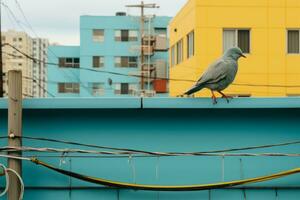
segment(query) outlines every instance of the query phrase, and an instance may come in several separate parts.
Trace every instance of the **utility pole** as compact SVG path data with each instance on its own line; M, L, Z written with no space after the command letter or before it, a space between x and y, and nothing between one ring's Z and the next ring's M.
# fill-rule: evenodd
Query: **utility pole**
M145 8L158 8L160 7L153 3L147 4L146 4L142 1L141 0L141 4L133 5L128 5L125 7L140 8L141 10L140 27L141 45L141 69L142 73L141 78L141 88L142 92L144 89L144 73L143 75L144 69L144 63L145 59L144 57L145 55L143 47L144 45L144 34L145 16L145 11L144 13Z
M1 99L4 95L3 86L4 81L2 80L4 79L3 76L4 76L3 73L3 67L2 52L2 22L1 24L2 18L2 0L0 0L0 97Z
M22 70L10 70L8 73L8 139L8 145L12 147L22 147L22 137L21 139L22 133ZM21 187L18 179L15 174L10 174L9 181L8 200L18 200L21 192ZM22 176L22 161L14 159L8 158L8 167L14 170ZM21 157L23 153L19 152L9 152L8 155Z

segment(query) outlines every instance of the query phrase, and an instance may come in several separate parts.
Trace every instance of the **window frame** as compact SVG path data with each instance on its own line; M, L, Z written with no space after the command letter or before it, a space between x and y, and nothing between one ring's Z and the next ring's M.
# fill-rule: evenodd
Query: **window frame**
M114 89L114 94L116 95L133 95L135 94L135 90L139 89L138 88L138 83L137 83L121 82L119 83L115 83L113 87ZM122 94L122 84L128 84L128 94L124 94L124 93Z
M195 31L193 30L187 34L187 59L189 59L195 56ZM189 53L191 53L190 50L190 38L193 38L192 45L193 43L192 54ZM192 36L194 37L191 37Z
M103 29L92 29L92 34L93 42L99 43L103 43L105 40L105 30ZM98 31L102 31L103 35L100 37L103 39L95 39L95 32Z
M183 62L183 57L184 59L183 53L184 53L183 49L184 43L183 44L183 39L180 39L176 44L176 65L178 65ZM181 52L180 59L180 63L179 60L179 49L178 51L179 44L181 44L180 48Z
M238 31L246 30L249 31L249 52L242 52L246 55L250 55L252 51L252 46L251 44L252 38L251 34L252 32L251 28L223 28L222 35L223 54L224 52L225 54L224 41L225 43L224 38L224 31L235 31L235 41L237 48L238 46Z
M96 69L101 68L103 68L105 65L104 56L93 56L92 59L92 67ZM95 65L95 60L93 59L98 59L98 66ZM101 62L102 61L104 62Z
M171 63L170 61L171 67L177 66L176 65L176 44L174 44L171 48L171 56L170 54Z
M80 68L80 58L78 57L61 57L57 58L59 59L59 66L57 67L62 68ZM77 60L78 58L78 62L75 62L75 60ZM69 60L67 63L67 59L69 59ZM64 65L61 65L62 64Z
M300 28L287 28L286 33L286 54L289 55L300 55ZM289 34L288 36L289 31L298 31L299 39L299 45L298 43L299 47L299 52L297 53L289 53L289 47L288 43L289 39Z
M57 84L58 88L58 94L80 94L80 83L70 82L60 82ZM69 86L71 85L71 87L67 87L66 87L69 83ZM61 86L63 86L63 90L61 90Z
M118 68L138 68L138 65L139 61L137 56L115 56L114 59L114 66ZM122 66L122 59L127 59L127 64L126 66ZM137 62L133 62L129 60L133 58L137 60L135 61ZM117 64L116 60L120 60L119 61ZM137 63L134 66L132 65L135 63Z
M114 32L114 38L115 42L137 42L139 39L139 31L135 29L115 29ZM128 33L128 40L122 40L122 31L127 31ZM130 34L132 33L136 33L133 35L135 35L134 37ZM119 33L119 34L116 33L120 32Z

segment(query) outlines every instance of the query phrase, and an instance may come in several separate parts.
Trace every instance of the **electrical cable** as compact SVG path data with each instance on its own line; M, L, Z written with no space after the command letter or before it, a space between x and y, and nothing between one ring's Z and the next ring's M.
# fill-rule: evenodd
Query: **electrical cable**
M218 189L232 187L242 185L267 181L284 177L291 175L300 173L300 168L298 168L278 173L267 176L262 176L260 177L241 180L226 182L210 184L189 185L181 186L171 186L149 185L135 184L119 182L113 181L87 176L69 171L63 170L50 165L35 158L15 157L15 159L28 160L38 165L40 165L57 172L77 179L92 183L103 185L110 187L122 188L129 189L139 190L158 191L188 191L203 190ZM0 155L0 157L7 157L4 155Z
M133 75L122 73L110 71L102 70L90 69L92 68L79 67L81 68L71 68L73 69L89 71L100 73L112 74L113 75L130 77L143 78L148 78L148 76L140 75ZM269 84L271 85L263 84L254 84L238 83L234 83L231 85L240 86L259 87L265 87L284 88L300 88L300 85L279 85ZM23 55L27 58L32 60L35 62L42 62L50 66L59 66L59 64L58 63L54 63L46 62L36 59L21 51L19 49L8 43L6 43L2 45L7 45L13 48L17 51ZM198 80L184 79L169 78L161 77L151 77L152 79L159 80L175 81L182 82L189 82L196 83L197 81Z
M110 187L122 188L129 189L137 190L156 191L198 191L203 190L218 189L231 187L249 184L269 181L272 180L300 173L300 168L297 168L290 170L274 174L266 176L262 176L260 177L241 180L226 182L217 183L209 184L189 185L179 186L170 186L152 185L134 184L122 182L113 181L84 175L60 169L50 165L35 158L32 158L31 161L36 164L43 166L51 170L55 171L64 175L69 176L84 181L96 184L103 185Z
M192 191L207 190L216 189L229 188L237 186L255 183L264 182L285 177L288 176L300 173L300 168L296 168L294 169L281 172L266 176L261 176L259 177L240 180L225 182L209 184L205 184L174 186L150 185L138 184L134 184L122 182L113 181L84 175L69 171L60 169L34 158L19 157L15 157L15 159L28 160L36 164L47 168L62 174L68 176L84 181L92 183L106 186L111 187L129 189L137 190L156 191ZM8 157L4 155L0 155L0 157Z
M27 25L32 32L36 35L37 35L35 32L33 28L29 22L29 21L26 16L25 13L22 8L19 2L17 1L19 0L15 0L15 2L20 12L24 19L27 24Z
M0 164L0 166L3 170L4 176L5 174L6 184L5 189L4 189L2 193L1 191L0 197L4 196L7 192L9 188L9 176L7 172L7 168L2 164Z
M17 18L13 12L6 3L2 2L0 3L5 7L8 12L12 17L13 19L21 29L25 32L26 32L26 31L21 23Z
M146 154L153 155L157 156L156 152L141 150L125 148L120 148L105 146L101 146L93 144L88 144L82 143L63 140L46 138L39 137L25 136L13 136L16 138L20 138L29 140L44 141L56 143L67 144L71 145L88 147L93 148L104 149L111 150L124 151L128 152ZM249 150L262 149L285 146L296 145L300 144L300 141L290 141L292 142L279 143L275 144L271 144L252 146L236 148L232 148L216 150L205 151L197 152L166 152L162 152L161 155L172 154L193 154L198 155L196 154L211 153L220 153L231 152ZM6 139L9 137L7 136L1 136L0 139Z
M5 191L1 192L0 197L4 196L7 192L8 192L10 183L9 178L9 173L7 172L10 172L16 175L20 183L21 187L20 196L19 195L19 200L22 200L23 199L24 191L24 183L20 175L13 169L5 167L3 164L0 164L0 166L3 170L5 177L6 181L6 185L4 190ZM24 159L21 157L7 156L7 158L20 159ZM28 160L30 160L29 158Z
M24 191L24 183L20 175L14 170L10 168L7 168L6 171L9 171L15 174L19 180L21 186L20 197L19 195L19 200L22 200L23 199Z
M70 149L66 148L62 149L56 148L45 148L47 147L40 148L21 146L23 147L17 147L7 146L5 147L0 147L0 152L32 152L53 153L63 153L61 154L70 153L86 154L105 155L129 155L130 159L133 155L148 155L150 154L138 153L134 153L126 151L116 151L112 152L106 151L98 151L79 149ZM156 152L152 152L154 155L163 157L178 156L203 156L220 157L224 158L225 157L300 157L300 154L286 153L197 153L199 152L193 153L174 153ZM63 156L66 157L68 156Z
M45 92L49 95L54 98L56 96L50 92L40 84L37 80L38 79L23 76L23 78L28 79L26 80L31 80L37 84L38 86L39 87Z
M6 155L0 154L0 157L7 158L9 158L19 160L24 160L29 161L32 159L28 157L24 157L16 156Z

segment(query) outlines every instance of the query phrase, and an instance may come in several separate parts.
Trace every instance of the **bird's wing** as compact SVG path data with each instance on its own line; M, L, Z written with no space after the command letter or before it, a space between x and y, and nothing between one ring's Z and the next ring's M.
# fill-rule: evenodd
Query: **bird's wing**
M196 85L210 84L219 82L220 80L225 78L227 76L229 68L229 67L227 66L231 64L222 59L220 59L213 63L212 63L197 82Z
M229 72L231 63L225 60L221 59L219 59L210 65L206 71L205 71L201 77L197 82L191 89L183 94L190 95L202 89L208 84L212 84L217 83L221 80L226 78L226 77Z

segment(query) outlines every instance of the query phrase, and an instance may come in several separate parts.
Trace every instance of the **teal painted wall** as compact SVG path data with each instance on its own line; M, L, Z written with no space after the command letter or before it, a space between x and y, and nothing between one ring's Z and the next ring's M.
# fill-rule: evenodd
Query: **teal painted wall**
M204 104L208 104L210 99L199 100L199 109L194 103L195 109L186 108L196 99L145 99L96 99L92 100L62 99L53 100L48 105L48 100L25 100L23 131L24 136L45 137L109 146L139 149L150 151L201 151L279 143L300 140L300 99L282 99L282 105L279 100L271 104L275 108L257 108L267 103L269 99L244 99L236 99L230 104L220 101L219 108L200 108ZM40 157L40 159L65 169L89 175L113 180L149 184L169 184L174 185L208 183L226 181L272 174L300 166L298 157L225 157L224 162L224 175L222 157L186 157L106 158L65 158L65 164L60 164L62 158L54 158ZM95 199L118 199L131 200L140 199L209 200L209 191L193 192L149 192L111 189L107 188L95 188L96 186L61 175L37 165L23 161L23 177L27 188L25 192L25 200L76 199L90 200ZM276 200L276 189L264 187L277 187L278 199L288 200L299 199L300 191L300 175L293 175L289 177L263 183L248 185L246 191L247 200L267 199ZM244 199L243 189L224 189L222 190L212 190L210 195L212 200L240 200ZM290 146L256 150L242 151L249 153L299 153L300 149L299 144ZM3 99L0 103L0 133L4 136L7 132L7 114L6 105ZM39 142L24 140L23 146L71 148L75 146L67 146L44 142ZM150 108L165 104L167 100L178 103L169 108ZM248 109L237 107L247 101ZM6 141L1 139L1 146L6 145ZM29 155L42 155L34 153L25 153ZM71 190L65 187L78 187ZM0 159L2 163L6 163L4 159Z
M81 67L92 69L93 56L104 56L104 67L99 69L100 70L115 72L126 74L138 73L139 68L119 68L115 67L114 60L114 56L134 56L139 57L140 55L139 49L140 41L134 42L119 42L115 41L115 30L125 29L136 30L139 32L140 26L140 22L138 17L128 16L80 16L80 45L75 51L69 47L59 46L50 46L49 61L53 61L54 63L58 63L58 56L65 57L69 56L80 57L80 63ZM58 97L72 97L76 96L85 97L93 97L91 87L88 83L103 83L105 88L104 97L120 97L120 95L114 95L114 88L108 84L108 79L111 79L115 83L130 83L137 84L140 88L140 78L121 76L84 70L60 69L57 67L48 65L48 78L50 81L54 80L54 84L49 84L48 88L51 93ZM55 86L55 81L66 82L73 82L75 78L81 83L80 90L80 94L57 94L57 86ZM156 16L151 25L151 29L156 28L167 28L171 17ZM169 68L168 51L164 51L162 52L155 52L155 55L151 58L151 62L154 62L158 59L162 59L166 61L167 65L167 73ZM100 43L93 41L93 29L104 29L104 33L105 41ZM168 96L168 94L159 94L156 96ZM74 71L78 71L75 77ZM70 73L71 77L66 76ZM145 28L148 28L147 23Z
M58 66L49 64L48 67L48 80L47 84L49 93L57 97L78 97L81 95L79 94L64 94L58 93L58 83L74 83L80 82L80 70L76 69L66 68L59 68ZM55 63L53 64L59 63L59 58L62 57L80 57L80 47L78 46L49 46L48 55L48 62L51 63Z

